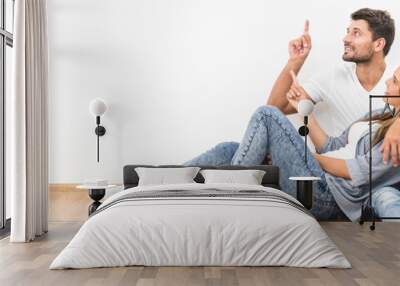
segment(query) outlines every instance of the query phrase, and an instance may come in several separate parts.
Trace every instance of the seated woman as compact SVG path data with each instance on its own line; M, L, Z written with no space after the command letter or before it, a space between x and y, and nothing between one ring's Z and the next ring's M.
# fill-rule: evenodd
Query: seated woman
M338 137L330 137L320 127L313 116L309 117L310 137L316 148L316 153L311 153L309 149L307 166L304 161L304 141L283 113L273 106L260 106L251 118L243 139L241 143L227 142L219 144L212 149L185 163L185 165L256 165L262 163L267 154L271 155L272 164L281 168L280 184L283 191L295 197L296 188L295 183L287 178L294 176L314 176L322 178L315 184L313 207L311 211L317 219L322 220L339 218L344 214L353 221L359 220L361 213L361 206L368 200L369 182L369 119L368 115L355 122L350 126ZM385 134L396 118L400 117L400 95L399 98L385 98L384 100L394 108L394 112L383 113L381 109L373 112L372 180L373 184L373 192L396 185L400 185L400 169L390 164L383 163L382 154L380 150ZM386 94L398 96L400 92L400 68L397 68L392 78L386 81L387 89ZM293 99L294 91L303 95L299 98L304 98L304 91L300 85L293 85L287 96L290 103L297 109L298 102Z

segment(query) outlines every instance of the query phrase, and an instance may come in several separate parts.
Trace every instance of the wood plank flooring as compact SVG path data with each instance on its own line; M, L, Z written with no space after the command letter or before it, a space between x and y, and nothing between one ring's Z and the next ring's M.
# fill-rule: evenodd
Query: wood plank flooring
M338 269L314 269L279 267L136 267L108 268L81 270L48 270L50 263L67 244L78 230L87 217L87 207L91 202L85 190L76 190L74 185L51 186L49 194L49 216L50 222L49 233L31 243L25 244L10 244L7 238L0 241L0 286L17 286L21 285L40 286L50 285L54 286L97 285L175 286L186 285L212 286L221 285L232 286L297 285L340 285L383 286L400 285L400 222L388 222L378 223L376 231L372 232L368 229L369 224L362 226L348 222L327 222L321 224L330 237L344 253L352 264L353 268L348 270Z
M0 240L0 285L5 286L27 285L31 286L38 285L130 285L143 286L164 285L168 286L193 285L208 286L212 285L243 286L257 285L359 285L363 286L378 285L387 286L400 285L400 224L393 222L378 223L376 231L372 232L368 229L368 225L361 226L347 222L332 222L322 223L323 227L332 239L344 253L352 264L353 268L348 270L338 269L314 269L279 267L137 267L107 268L83 270L48 270L48 266L55 257L66 245L81 226L81 222L52 222L48 234L29 244L10 244L7 239Z

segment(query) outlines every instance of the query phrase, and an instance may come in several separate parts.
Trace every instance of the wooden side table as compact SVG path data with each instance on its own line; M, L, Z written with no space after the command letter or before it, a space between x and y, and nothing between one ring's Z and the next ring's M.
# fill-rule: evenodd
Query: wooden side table
M80 185L76 187L79 189L87 189L89 197L94 201L88 208L88 213L89 217L93 212L95 212L97 209L101 204L100 200L105 196L106 190L108 188L115 187L115 185L100 186L90 185Z
M290 177L289 179L297 182L297 200L303 204L305 208L309 210L312 208L313 198L313 182L322 179L318 177Z

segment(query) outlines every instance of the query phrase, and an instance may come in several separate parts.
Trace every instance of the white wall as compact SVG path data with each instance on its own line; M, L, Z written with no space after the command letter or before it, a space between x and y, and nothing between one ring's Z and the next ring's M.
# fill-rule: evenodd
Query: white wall
M122 165L130 163L168 164L184 162L221 141L240 140L252 112L265 102L274 80L287 59L287 42L302 33L304 20L311 19L310 31L313 38L313 49L300 78L306 78L313 74L341 61L342 41L352 11L365 6L389 10L394 18L400 21L400 2L391 0L379 1L292 1L284 0L271 2L266 0L241 1L225 0L138 0L132 1L112 0L48 0L50 59L50 183L77 183L86 178L106 178L116 182L122 182ZM102 121L108 132L101 140L101 163L96 163L95 121L88 112L89 101L99 96L107 101L109 108ZM398 37L387 60L400 63Z

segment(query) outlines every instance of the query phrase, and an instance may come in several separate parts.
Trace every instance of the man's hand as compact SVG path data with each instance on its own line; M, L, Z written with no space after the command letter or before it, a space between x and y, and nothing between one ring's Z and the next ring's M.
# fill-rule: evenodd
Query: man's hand
M289 42L289 61L304 63L311 49L312 44L311 41L311 37L309 33L309 22L307 19L305 23L303 35L298 38L293 40Z
M384 141L380 149L380 150L383 154L383 158L384 164L387 164L389 157L391 157L392 164L395 168L399 165L400 147L400 119L397 119L392 125L387 132L385 136Z
M300 100L305 99L310 99L310 97L299 83L297 78L293 70L290 71L290 72L292 79L292 84L286 96L291 106L298 110L298 104Z
M309 34L309 23L307 19L304 28L304 32L302 36L294 40L290 41L288 49L289 49L289 59L285 66L279 75L271 90L270 94L267 101L267 105L271 105L276 107L280 109L283 113L287 114L291 114L296 112L297 106L293 108L291 103L288 102L286 96L290 88L291 82L291 77L289 73L291 69L297 74L301 69L310 51L311 47L311 38Z

